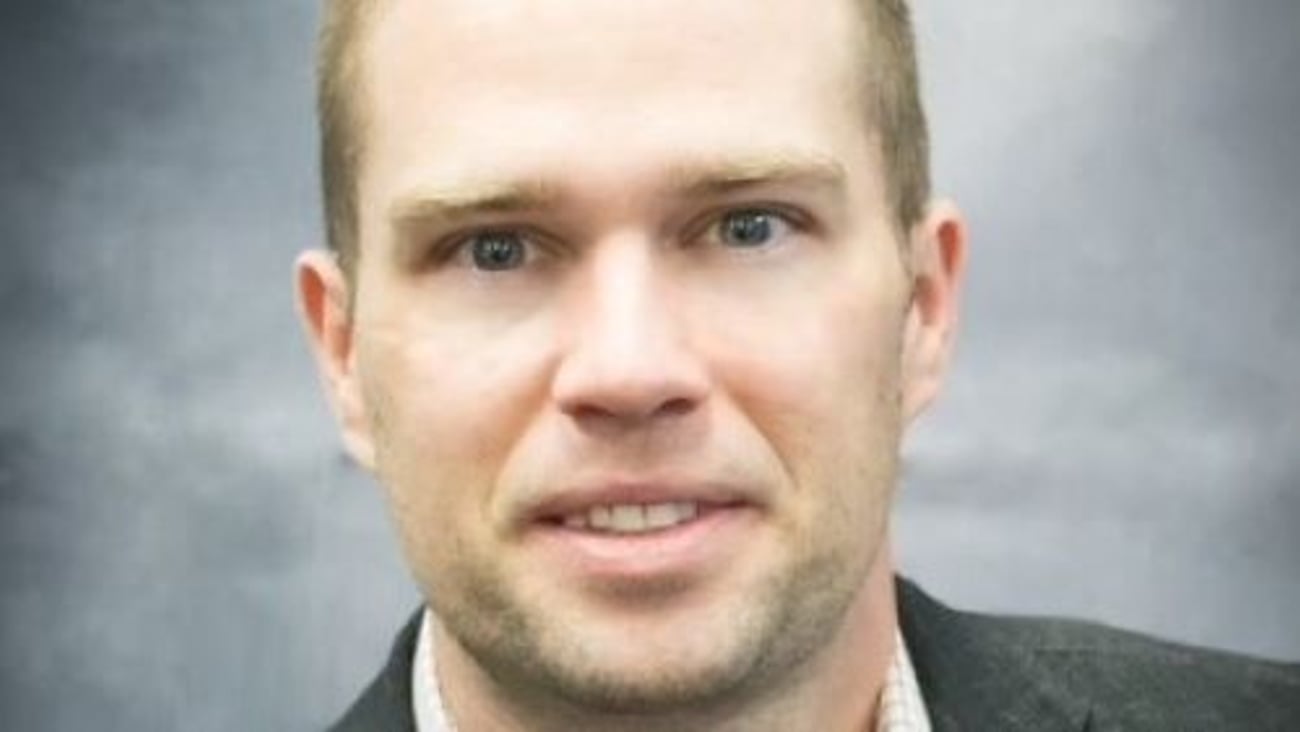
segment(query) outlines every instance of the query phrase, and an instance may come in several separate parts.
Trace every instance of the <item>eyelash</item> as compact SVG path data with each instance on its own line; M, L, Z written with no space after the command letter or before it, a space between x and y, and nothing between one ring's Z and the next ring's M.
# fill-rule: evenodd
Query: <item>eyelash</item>
M472 246L475 240L487 237L508 235L516 237L528 247L530 251L536 251L543 237L530 227L503 224L464 231L449 235L438 241L431 249L430 262L437 266L451 265L459 258L473 257Z
M728 217L740 215L760 215L772 217L788 228L791 235L807 232L812 226L811 220L806 214L783 205L759 203L739 206L730 206L710 213L703 217L703 223L697 230L691 230L691 235L687 237L688 241L695 242L705 235L712 234L716 235L720 233L719 228L726 223ZM755 250L768 250L781 245L777 244L754 247ZM731 249L743 250L747 247L727 247Z
M717 239L718 228L726 222L727 217L743 214L768 215L789 228L790 234L800 234L808 231L814 226L811 218L806 214L785 205L761 203L729 206L714 210L696 219L696 223L686 226L684 239L688 246L694 246L711 234ZM547 254L546 237L530 227L505 225L491 226L458 233L446 237L432 249L432 262L439 266L449 264L459 258L473 257L472 246L477 239L494 235L509 235L517 237L528 249L525 255L530 260ZM754 250L767 250L781 244L758 246ZM474 269L472 262L465 262L465 266ZM726 247L733 250L743 250L743 247Z

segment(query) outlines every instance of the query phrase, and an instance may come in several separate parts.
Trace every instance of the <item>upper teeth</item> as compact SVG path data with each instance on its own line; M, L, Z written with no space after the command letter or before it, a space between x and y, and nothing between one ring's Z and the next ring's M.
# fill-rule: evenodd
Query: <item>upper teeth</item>
M611 532L628 533L646 532L669 527L694 519L698 514L698 505L692 501L650 504L621 504L596 506L586 511L565 516L563 522L566 527L580 529L594 529Z

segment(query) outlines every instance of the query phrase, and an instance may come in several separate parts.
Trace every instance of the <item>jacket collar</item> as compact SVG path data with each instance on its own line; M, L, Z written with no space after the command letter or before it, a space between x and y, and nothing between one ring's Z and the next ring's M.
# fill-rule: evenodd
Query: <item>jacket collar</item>
M371 683L344 716L330 728L329 732L375 732L379 730L397 732L416 732L411 692L412 664L423 611L421 607L406 624L396 638L384 669Z
M1005 732L1086 732L1091 726L1091 709L1054 681L1058 676L1049 670L1037 648L1023 638L1007 620L954 611L933 599L908 580L898 578L897 587L900 626L913 661L932 725L936 732L956 732L966 730L998 730Z
M899 578L896 585L900 625L935 732L953 732L993 730L1008 732L1088 732L1092 716L1088 706L1072 697L1067 689L1051 684L1055 676L1045 667L1034 645L1026 642L1004 620L955 611L939 603L906 579ZM411 697L411 668L423 610L416 612L397 637L384 670L333 728L331 732L358 732L380 730L415 732Z

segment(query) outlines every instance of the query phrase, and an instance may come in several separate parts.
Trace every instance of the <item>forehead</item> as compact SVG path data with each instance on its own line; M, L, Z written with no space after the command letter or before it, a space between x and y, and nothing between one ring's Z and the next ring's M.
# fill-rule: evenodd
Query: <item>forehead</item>
M739 156L789 152L835 158L828 141L850 127L860 135L864 122L858 93L860 18L847 0L394 0L375 18L362 54L361 114L365 124L363 178L426 175L435 169L447 176L465 175L484 168L537 168L563 160L572 165L605 162L607 170L631 171L650 160L672 166L671 156L718 158L733 148Z
M544 0L393 0L380 4L369 45L384 59L394 60L394 52L421 50L424 61L436 57L444 63L425 72L458 76L488 69L512 72L515 77L536 82L571 63L583 64L584 77L593 82L608 81L611 76L635 83L672 78L685 71L694 79L705 71L697 63L704 55L719 80L762 60L792 72L817 60L831 61L845 58L859 24L850 0Z

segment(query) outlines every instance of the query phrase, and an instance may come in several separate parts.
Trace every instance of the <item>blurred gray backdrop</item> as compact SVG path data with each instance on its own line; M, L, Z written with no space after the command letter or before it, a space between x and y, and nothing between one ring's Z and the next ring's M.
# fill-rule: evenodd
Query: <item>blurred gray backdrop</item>
M316 4L310 0L5 0L0 11L0 547L0 727L17 730L291 730L319 728L340 711L380 663L392 633L416 602L375 487L343 459L292 313L290 265L295 251L320 243L310 85ZM909 439L898 538L902 566L945 600L968 607L1087 616L1192 642L1300 659L1300 216L1300 4L1289 0L981 0L920 0L917 8L940 187L966 206L975 236L961 350L943 403Z

